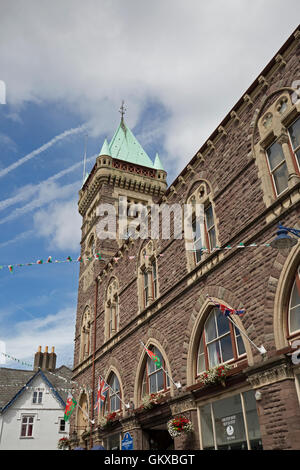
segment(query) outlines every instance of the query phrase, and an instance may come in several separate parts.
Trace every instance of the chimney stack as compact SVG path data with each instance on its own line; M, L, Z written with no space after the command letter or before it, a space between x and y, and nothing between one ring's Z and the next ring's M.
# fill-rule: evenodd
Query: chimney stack
M48 346L45 347L45 349L44 354L41 350L41 345L40 347L39 345L38 350L35 354L34 363L34 369L36 372L39 368L40 369L44 371L54 371L56 367L56 355L54 351L54 347L52 347L50 355L48 351Z

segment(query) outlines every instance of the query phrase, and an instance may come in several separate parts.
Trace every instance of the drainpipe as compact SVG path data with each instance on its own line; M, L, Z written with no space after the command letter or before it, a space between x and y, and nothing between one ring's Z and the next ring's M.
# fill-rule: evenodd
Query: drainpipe
M94 398L95 376L95 361L96 339L96 325L97 309L98 287L98 277L96 277L95 280L95 287L94 318L94 327L93 344L93 348L92 369L92 394L91 403L92 421L94 418ZM92 436L93 430L94 425L91 423L90 445L90 448L92 448L93 442Z

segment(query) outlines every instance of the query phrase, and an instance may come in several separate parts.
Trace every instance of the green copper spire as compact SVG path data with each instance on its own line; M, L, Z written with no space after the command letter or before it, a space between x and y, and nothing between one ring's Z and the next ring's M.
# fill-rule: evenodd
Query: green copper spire
M108 143L107 140L108 139L105 139L100 152L99 156L104 155L111 156Z
M122 160L131 163L143 166L150 168L154 168L152 161L143 149L131 131L124 122L123 115L122 116L121 122L111 141L109 145L110 154L113 158Z
M158 154L157 152L156 155L154 163L154 168L158 170L162 170L165 171L162 164Z

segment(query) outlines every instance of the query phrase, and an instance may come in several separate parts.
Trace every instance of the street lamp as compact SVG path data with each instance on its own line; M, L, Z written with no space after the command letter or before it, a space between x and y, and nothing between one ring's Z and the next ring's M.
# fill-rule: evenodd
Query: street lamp
M275 239L270 243L270 246L275 249L280 249L278 250L289 248L297 244L297 239L293 238L288 235L288 232L300 238L300 230L299 230L293 228L289 228L284 226L279 223L278 228L277 235Z

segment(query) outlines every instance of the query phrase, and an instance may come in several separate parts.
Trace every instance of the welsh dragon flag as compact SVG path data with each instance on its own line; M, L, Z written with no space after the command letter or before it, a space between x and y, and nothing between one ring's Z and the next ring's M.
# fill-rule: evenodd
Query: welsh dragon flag
M66 404L66 406L64 414L64 420L66 423L69 419L75 407L76 407L77 403L70 393L69 393Z
M151 351L146 348L145 348L148 355L155 363L157 368L161 368L161 362L159 357Z

